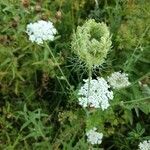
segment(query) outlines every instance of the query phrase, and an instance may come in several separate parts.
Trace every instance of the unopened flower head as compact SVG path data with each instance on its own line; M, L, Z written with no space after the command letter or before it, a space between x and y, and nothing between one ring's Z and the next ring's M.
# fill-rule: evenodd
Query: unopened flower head
M27 29L26 32L29 36L29 40L33 42L36 42L38 44L43 44L43 42L48 40L52 41L54 40L54 36L57 32L57 31L53 25L53 23L49 21L48 22L43 20L41 20L34 23L31 23L27 25Z
M139 143L139 150L150 150L150 140L146 140L144 141Z
M78 98L79 102L79 106L80 105L85 108L85 107L89 107L100 108L103 110L107 109L110 105L108 101L113 99L113 92L109 90L110 86L107 83L105 79L101 77L102 78L92 79L91 78L90 85L89 87L89 80L84 80L85 83L84 84L80 89L78 93L79 99Z
M102 143L103 133L100 133L96 131L98 129L94 127L94 128L90 130L86 133L87 139L87 141L93 145L96 144L101 144Z
M128 74L124 73L122 73L119 71L120 72L115 72L111 74L112 75L107 78L109 79L107 79L112 88L116 89L120 89L126 87L130 85L130 83L128 79Z
M102 22L103 23L96 23L94 19L90 19L84 23L83 26L78 26L76 31L73 35L71 46L72 47L72 51L78 56L79 60L86 63L85 64L89 67L100 66L104 61L110 48L111 48L111 44L112 44L109 30L106 24Z

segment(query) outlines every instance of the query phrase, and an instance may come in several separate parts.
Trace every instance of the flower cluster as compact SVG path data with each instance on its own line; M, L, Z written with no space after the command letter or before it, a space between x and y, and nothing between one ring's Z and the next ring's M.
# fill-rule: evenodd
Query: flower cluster
M57 31L54 27L52 22L48 21L49 22L42 20L39 21L34 23L31 23L29 25L28 23L26 32L29 36L29 40L33 41L31 42L36 42L38 44L43 44L43 42L48 40L52 41L54 40L54 36L57 32Z
M103 133L96 132L97 128L94 127L94 128L90 130L86 133L87 139L87 141L93 145L96 144L101 144L102 143Z
M150 150L150 140L146 140L142 142L140 142L139 147L140 150Z
M128 79L128 74L124 73L122 73L119 71L120 72L116 72L112 73L110 77L109 76L107 80L112 87L112 88L116 89L120 89L126 87L130 85L130 83Z
M79 102L79 106L80 105L84 107L86 107L90 106L88 107L101 108L103 110L107 109L108 108L110 104L109 105L109 100L113 99L113 92L109 90L110 86L107 83L105 79L101 77L102 78L92 79L91 79L89 84L89 80L84 80L85 83L84 84L80 89L78 93L79 99L78 98Z
M78 26L76 31L73 35L72 38L71 48L72 46L72 51L78 56L79 60L80 60L85 63L88 67L100 66L104 61L106 57L108 52L111 47L112 41L111 43L111 38L109 29L105 23L98 23L93 19L89 19L82 25L84 26Z

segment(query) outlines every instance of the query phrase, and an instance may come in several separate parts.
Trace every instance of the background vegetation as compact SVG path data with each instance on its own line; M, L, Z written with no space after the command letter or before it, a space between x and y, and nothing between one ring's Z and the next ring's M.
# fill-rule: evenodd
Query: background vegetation
M82 150L103 148L107 150L136 150L140 141L150 138L150 119L149 115L150 111L150 50L150 0L72 0L0 0L0 149L10 150L13 149L18 150L23 149L27 150L32 149L37 149L42 150L47 149ZM92 18L99 22L104 21L109 26L112 36L113 46L102 69L96 71L97 76L106 76L115 71L121 70L129 74L131 86L125 89L120 90L115 93L114 103L109 110L103 113L100 111L93 113L87 120L85 117L85 112L78 104L76 94L76 90L83 79L87 78L87 74L79 65L74 63L74 56L71 52L71 48L70 44L72 39L72 34L78 25L82 25L88 18ZM49 44L59 64L55 64L50 56L48 61L43 60L43 52L46 47L37 45L30 42L25 32L27 24L41 19L46 20L51 20L58 31L58 39ZM93 147L86 142L85 129L91 127L94 123L100 127L105 136L101 145ZM58 69L58 65L61 67L70 85L67 85L65 80Z

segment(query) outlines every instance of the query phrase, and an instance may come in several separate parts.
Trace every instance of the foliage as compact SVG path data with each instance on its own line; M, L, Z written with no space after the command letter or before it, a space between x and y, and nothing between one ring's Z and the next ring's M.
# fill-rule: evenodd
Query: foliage
M63 0L44 1L38 0L6 0L0 2L0 99L0 149L13 150L28 149L35 149L44 150L42 149L68 150L72 149L77 150L81 149L85 150L89 149L124 150L138 149L139 141L150 140L150 120L149 116L150 110L150 72L149 68L150 60L149 44L150 38L150 21L149 17L150 3L148 0ZM71 44L73 42L73 36L80 26L84 26L88 19L93 20L98 23L105 22L110 30L112 43L112 47L108 54L106 59L102 66L97 68L88 74L88 70L84 69L82 62L76 62L76 56L72 53ZM78 104L78 89L83 84L83 79L101 77L107 78L111 73L122 70L129 75L130 86L119 90L113 90L115 99L111 100L110 107L106 110L90 108L83 109ZM26 25L39 20L51 20L58 32L55 41L46 43L39 45L30 42L26 33ZM94 127L104 134L101 145L92 145L87 142L86 131ZM76 45L81 49L85 41L84 37L81 45ZM98 32L94 30L96 37Z

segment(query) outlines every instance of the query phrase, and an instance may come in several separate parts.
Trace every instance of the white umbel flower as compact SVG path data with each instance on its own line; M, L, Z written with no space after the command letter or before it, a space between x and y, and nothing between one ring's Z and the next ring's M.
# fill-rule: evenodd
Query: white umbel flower
M120 72L116 72L112 73L110 77L109 76L107 80L113 89L120 89L126 87L130 85L130 83L128 79L128 74L124 73L122 73L119 71Z
M53 25L53 23L49 21L48 22L43 20L40 20L34 23L31 23L27 25L27 29L26 32L29 36L29 40L33 42L36 42L38 44L43 44L43 42L48 40L52 41L54 40L54 36L57 32L57 31Z
M90 130L86 133L87 139L87 141L93 145L96 144L101 144L102 143L103 133L96 132L97 128L94 127L94 128Z
M139 149L142 150L150 150L150 140L146 140L144 141L139 143Z
M108 101L113 99L113 92L109 90L110 86L107 83L105 79L101 77L102 78L92 79L91 78L90 85L89 87L89 80L84 80L85 83L84 84L80 89L78 93L79 99L78 98L79 102L79 106L80 105L85 108L85 107L89 107L100 108L103 110L107 109L110 105Z

